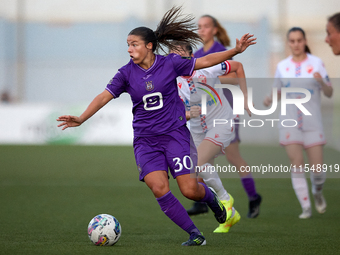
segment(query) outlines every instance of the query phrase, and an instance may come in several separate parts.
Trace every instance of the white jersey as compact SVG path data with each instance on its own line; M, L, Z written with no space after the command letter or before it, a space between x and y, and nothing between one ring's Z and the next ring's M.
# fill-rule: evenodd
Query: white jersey
M180 97L186 106L186 110L189 111L191 106L198 106L202 107L201 104L202 95L206 95L207 101L207 110L206 115L200 115L200 117L192 118L190 121L190 131L194 133L206 133L214 126L214 119L221 119L231 121L233 118L232 109L229 103L225 97L221 88L215 88L215 84L220 84L219 76L230 73L230 65L228 61L223 62L223 63L204 69L194 71L191 77L177 77L177 83Z
M311 94L311 99L302 105L312 114L310 115L304 115L301 110L293 104L287 104L287 115L280 117L281 121L284 119L293 119L297 121L297 129L304 131L314 131L323 130L321 112L321 84L314 79L313 74L318 71L327 85L331 86L325 67L321 59L308 53L307 58L303 61L298 63L293 61L291 56L279 62L276 72L274 86L280 91L282 87L303 88L308 90ZM305 98L305 95L301 93L287 93L287 99ZM280 124L279 128L283 128Z

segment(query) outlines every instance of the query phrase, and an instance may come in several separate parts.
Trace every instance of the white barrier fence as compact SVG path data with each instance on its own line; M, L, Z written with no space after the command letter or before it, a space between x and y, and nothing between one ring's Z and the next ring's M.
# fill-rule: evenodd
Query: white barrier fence
M105 144L109 145L116 144L132 144L133 138L132 121L131 104L125 103L121 104L109 103L90 119L80 127L67 129L63 131L57 127L58 124L56 120L58 116L67 114L74 115L80 115L88 105L66 106L46 104L21 104L17 105L13 104L0 104L0 144L95 144Z
M133 139L132 118L132 103L127 100L123 100L119 99L119 102L114 100L105 106L81 126L76 128L69 128L63 131L57 127L58 123L56 120L60 115L74 115L78 116L86 109L87 104L68 105L44 104L0 104L0 144L69 144L92 145L132 145ZM248 126L249 120L256 121L255 119L266 119L262 116L244 116L241 120L245 124L240 126L240 133L242 144L260 144L275 145L279 146L278 137L278 129L275 123L275 127L264 121L265 125L260 128L252 128ZM325 110L329 113L324 115L324 127L328 143L327 145L340 151L340 136L338 126L339 121L338 118L332 119L333 114L331 110Z

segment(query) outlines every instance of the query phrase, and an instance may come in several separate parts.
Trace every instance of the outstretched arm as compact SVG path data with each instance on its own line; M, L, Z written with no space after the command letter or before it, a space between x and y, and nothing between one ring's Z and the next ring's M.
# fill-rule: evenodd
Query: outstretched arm
M247 34L243 35L240 40L236 39L236 47L232 49L226 51L218 52L206 55L206 56L199 58L196 59L195 67L194 69L196 70L209 67L220 63L223 62L244 51L251 45L256 44L256 38L253 38L253 35Z
M78 117L77 116L65 115L61 116L56 120L61 122L63 122L57 126L59 127L63 127L62 130L63 130L69 127L75 127L79 126L93 115L111 100L113 99L113 97L111 93L110 93L106 90L103 91L103 92L94 98L82 115Z

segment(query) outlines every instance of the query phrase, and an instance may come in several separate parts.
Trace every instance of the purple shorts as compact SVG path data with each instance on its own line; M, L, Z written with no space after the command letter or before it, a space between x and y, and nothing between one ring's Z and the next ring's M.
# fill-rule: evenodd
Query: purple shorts
M135 137L133 146L134 148L135 159L139 173L139 180L144 182L144 177L151 172L162 170L168 172L168 168L172 176L175 178L180 175L193 173L197 164L197 152L191 137L190 132L185 125L166 134L147 137Z
M235 138L229 143L241 142L240 141L239 132L239 128L240 124L235 124L237 125L234 125ZM234 123L238 123L240 120L239 116L238 116L234 118Z

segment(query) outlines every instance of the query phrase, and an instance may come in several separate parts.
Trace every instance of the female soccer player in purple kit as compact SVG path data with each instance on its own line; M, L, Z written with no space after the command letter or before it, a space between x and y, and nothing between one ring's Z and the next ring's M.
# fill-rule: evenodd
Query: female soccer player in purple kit
M178 95L176 77L184 75L191 75L194 70L203 68L218 64L245 50L250 45L255 44L255 39L248 33L238 40L234 49L210 55L203 58L182 59L179 55L171 54L165 57L154 53L159 47L165 46L171 49L173 40L194 43L200 41L199 37L194 31L193 17L189 16L182 17L180 7L173 7L164 16L155 31L145 27L139 27L132 30L127 37L128 51L131 58L130 62L121 68L111 80L104 91L95 98L80 117L67 115L61 116L56 120L63 122L57 126L65 128L75 127L80 125L111 100L118 97L121 93L126 92L130 94L133 104L134 152L140 180L145 182L152 191L162 210L171 220L190 235L189 240L183 243L184 246L205 245L206 241L204 237L194 224L181 204L169 189L168 168L177 182L182 194L190 199L207 203L214 213L217 221L221 223L226 222L226 211L215 193L208 189L204 183L198 183L196 178L191 178L190 173L197 161L197 155L190 143L190 133L186 126L185 108Z
M235 124L235 138L225 150L225 154L228 161L238 169L242 184L249 200L249 210L247 216L249 218L256 218L259 214L259 207L262 199L260 195L257 193L254 180L251 173L239 171L242 166L247 167L247 162L242 157L239 150L240 137L239 136L239 125ZM194 53L194 57L198 58L217 52L226 51L225 47L230 45L230 40L226 31L217 20L217 19L210 15L203 15L198 22L198 32L203 42L203 47ZM194 206L188 210L189 215L193 215L208 212L207 206L203 203L194 203ZM224 94L233 109L233 97L229 89L223 89ZM229 81L237 78L235 74L229 74L221 79L223 83L228 83L223 80ZM237 124L238 118L234 120Z

